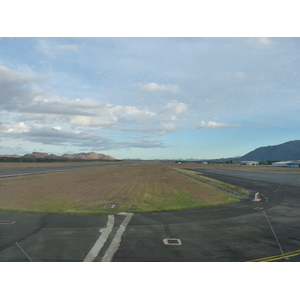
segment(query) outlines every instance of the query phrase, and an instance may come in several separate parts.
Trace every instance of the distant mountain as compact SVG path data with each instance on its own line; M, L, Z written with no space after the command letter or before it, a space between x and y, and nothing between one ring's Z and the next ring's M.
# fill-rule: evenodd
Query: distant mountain
M294 141L290 141L282 144L271 146L261 147L254 150L235 160L242 161L261 161L272 160L277 161L300 160L300 140L296 140Z
M116 159L108 155L96 153L97 152L90 152L88 153L81 153L69 154L65 154L60 157L65 158L76 159L93 160L102 160L100 159L109 160L114 160Z
M23 155L25 156L13 155L0 155L0 157L5 157L25 159L35 159L44 159L53 161L54 160L63 160L70 159L70 160L74 159L79 160L77 159L88 160L117 160L109 155L102 154L94 152L85 153L65 154L61 156L58 156L53 154L49 154L41 152L32 152L34 153Z
M24 156L21 157L24 158L47 158L51 159L51 158L55 159L59 159L61 157L59 156L58 156L51 154L50 155L46 153L38 152L32 152L34 153L24 155Z

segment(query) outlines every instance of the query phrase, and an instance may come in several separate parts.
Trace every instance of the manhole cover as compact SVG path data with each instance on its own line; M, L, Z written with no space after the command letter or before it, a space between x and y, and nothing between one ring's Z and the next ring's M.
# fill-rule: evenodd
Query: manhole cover
M6 225L10 225L15 223L15 221L0 221L0 224Z
M180 245L182 244L180 240L181 239L176 239L174 238L168 239L169 238L163 240L163 241L165 245Z

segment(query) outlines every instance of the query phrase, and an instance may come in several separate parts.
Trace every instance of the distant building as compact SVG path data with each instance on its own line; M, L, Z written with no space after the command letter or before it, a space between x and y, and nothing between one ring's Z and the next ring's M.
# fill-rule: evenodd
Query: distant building
M280 162L276 162L272 163L272 167L288 167L288 163L292 162L290 161L278 161Z
M272 166L275 167L282 167L299 168L300 166L300 160L295 160L293 161L284 161L272 163Z
M260 163L256 161L242 161L238 164L243 165L257 165Z
M202 162L202 164L209 164L206 162Z
M299 168L300 166L300 160L295 160L293 161L292 161L287 164L289 166L287 167L295 168Z

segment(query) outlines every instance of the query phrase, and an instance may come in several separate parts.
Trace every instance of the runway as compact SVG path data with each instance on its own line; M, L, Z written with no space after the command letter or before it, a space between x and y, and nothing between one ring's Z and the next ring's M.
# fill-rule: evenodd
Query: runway
M118 214L109 216L99 215L71 215L37 214L6 212L0 212L0 261L65 262L69 261L76 262L90 261L99 262L232 262L259 261L276 261L289 262L300 261L300 232L299 217L300 209L298 185L279 184L271 181L253 179L222 174L207 173L206 175L229 183L238 184L253 191L253 195L247 200L229 204L186 211L139 214ZM257 190L269 200L255 203L252 198ZM10 224L1 224L1 221L14 222ZM165 240L174 241L169 244L165 244ZM177 239L181 243L173 243Z
M50 173L57 172L72 171L76 170L92 168L96 168L108 166L117 166L135 163L138 163L136 162L126 162L122 163L107 163L102 165L100 164L96 164L90 165L92 164L84 165L85 164L79 165L74 165L55 167L30 167L19 169L0 169L0 178L13 177L19 176L32 175Z

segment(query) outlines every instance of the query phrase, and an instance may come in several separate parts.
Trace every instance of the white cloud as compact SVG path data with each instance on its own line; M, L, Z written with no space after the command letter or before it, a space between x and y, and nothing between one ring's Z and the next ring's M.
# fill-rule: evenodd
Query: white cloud
M271 39L269 38L263 37L259 37L258 39L260 43L264 45L268 45L272 43Z
M256 38L251 37L246 40L246 44L248 44L248 45L256 47L257 46L265 46L273 44L273 40L272 42L271 38L263 37L254 37Z
M164 135L169 132L173 132L178 130L173 123L168 123L170 124L165 124L161 125L158 131L156 132L160 135Z
M177 121L179 116L180 115L188 109L188 105L182 102L178 102L175 100L171 100L173 101L168 102L166 106L164 108L159 114L159 117L164 121Z
M241 127L241 124L233 124L231 125L218 123L213 121L206 122L202 121L197 127L196 129L225 129Z
M3 83L7 83L24 84L28 83L41 82L44 78L43 76L31 74L26 73L16 72L2 65L0 65L0 82Z
M57 45L56 48L60 50L75 51L77 51L79 49L79 45L73 44L69 44L67 45Z
M0 66L0 109L13 110L20 110L24 107L29 103L31 103L33 99L39 95L39 92L37 88L37 84L40 84L46 78L43 76L33 74L21 73L13 71L8 68L4 66Z
M149 139L143 137L135 139L134 141L122 140L124 141L115 141L111 139L105 138L99 135L83 131L67 131L63 130L59 127L54 128L43 126L39 124L34 124L31 126L27 126L23 123L19 123L17 124L0 124L0 133L6 138L15 138L32 143L40 143L46 145L66 146L70 145L84 149L91 149L94 151L103 150L124 149L128 149L133 147L138 148L162 148L166 147L163 143L157 140Z
M115 116L108 115L95 117L79 115L75 115L68 118L68 120L72 125L77 126L97 127L101 127L115 123L117 121L117 117Z
M172 122L178 122L185 117L183 114L188 108L187 104L173 100L161 107L159 102L155 112L146 108L127 105L110 104L90 99L79 99L71 100L66 98L48 94L42 90L38 90L38 84L45 78L32 74L18 73L0 65L0 68L0 102L0 108L9 113L16 113L19 124L30 121L52 124L52 129L63 132L57 122L70 124L74 127L91 127L105 129L138 132L146 132L154 134L162 135L168 132L178 130ZM168 86L159 87L165 90L171 90L175 87L170 85ZM172 124L166 123L171 121Z
M245 72L236 72L235 75L236 78L242 81L244 80L246 76Z
M174 94L179 92L179 88L178 85L174 85L168 84L170 85L164 84L159 84L152 82L151 83L145 84L136 84L142 91L149 92L165 92L172 93Z
M26 132L30 129L29 128L24 122L20 122L16 124L6 124L0 123L0 133L3 134L8 134L21 133Z

